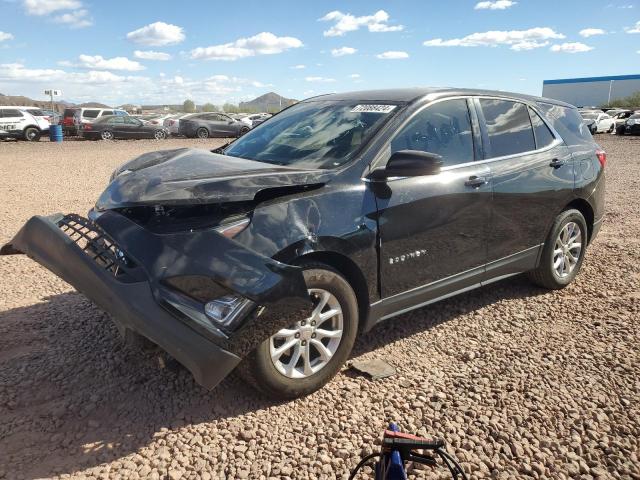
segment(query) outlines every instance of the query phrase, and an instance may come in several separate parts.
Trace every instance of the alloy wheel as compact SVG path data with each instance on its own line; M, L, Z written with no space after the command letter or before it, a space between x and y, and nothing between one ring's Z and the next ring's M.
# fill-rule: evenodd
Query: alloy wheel
M553 269L558 277L563 278L571 274L579 261L582 250L582 233L577 223L573 222L568 222L560 231L555 243L553 255Z
M112 140L113 138L113 133L110 131L106 130L101 133L101 138L104 140Z
M314 305L314 309L309 317L301 320L291 327L282 329L272 336L269 343L271 360L278 371L288 378L306 378L316 373L327 365L338 349L343 333L343 313L339 302L333 294L323 289L308 289L309 294Z
M38 133L36 129L30 128L32 129L28 129L26 133L26 137L28 141L33 141L36 137Z
M155 139L160 140L164 139L165 138L165 134L164 131L160 130L157 130L154 134Z

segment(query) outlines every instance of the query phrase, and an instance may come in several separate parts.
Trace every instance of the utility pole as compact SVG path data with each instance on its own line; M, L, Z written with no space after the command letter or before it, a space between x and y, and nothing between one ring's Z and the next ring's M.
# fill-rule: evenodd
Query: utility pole
M608 101L607 106L610 106L611 96L612 91L612 87L614 80L610 80L610 83L608 97Z

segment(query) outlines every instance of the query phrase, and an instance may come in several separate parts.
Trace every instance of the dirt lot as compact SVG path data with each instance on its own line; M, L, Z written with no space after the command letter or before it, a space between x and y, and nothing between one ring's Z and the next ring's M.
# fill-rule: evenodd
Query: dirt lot
M398 375L376 383L343 370L323 391L290 403L276 404L258 398L233 377L211 392L201 389L182 368L160 368L155 355L125 348L106 315L56 277L22 255L0 259L0 478L68 477L87 478L342 478L363 453L369 453L386 424L393 419L406 431L443 436L474 478L640 479L640 138L596 137L608 152L608 217L599 237L590 248L578 280L563 291L549 292L531 286L524 278L517 277L402 316L379 326L357 341L354 358L384 358L398 368ZM216 141L171 140L126 142L0 143L0 241L6 241L31 214L75 211L83 214L90 208L116 165L144 151L189 145L212 148ZM447 478L424 471L415 471L412 478Z

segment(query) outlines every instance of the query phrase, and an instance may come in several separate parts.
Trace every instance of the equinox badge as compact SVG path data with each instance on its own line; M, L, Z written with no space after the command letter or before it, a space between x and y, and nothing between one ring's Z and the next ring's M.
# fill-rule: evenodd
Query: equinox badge
M422 256L426 256L427 252L423 249L417 250L409 253L394 257L389 257L389 264L391 265L404 262L410 259L414 259Z

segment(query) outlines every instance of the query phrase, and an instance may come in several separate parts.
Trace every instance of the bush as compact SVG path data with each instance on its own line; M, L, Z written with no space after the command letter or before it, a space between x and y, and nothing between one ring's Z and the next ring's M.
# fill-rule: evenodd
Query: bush
M603 105L603 107L630 108L630 109L635 108L640 108L640 90L627 97L616 99L611 100L610 105Z

